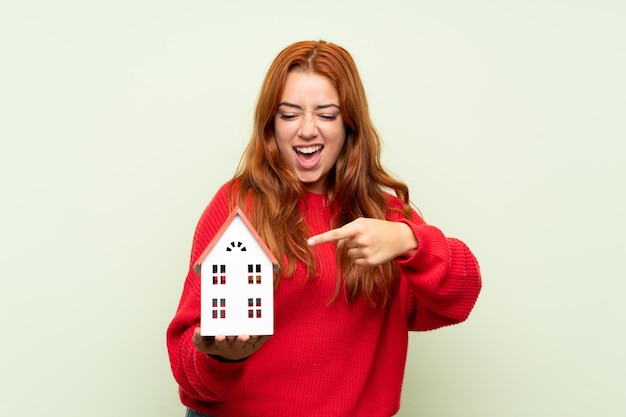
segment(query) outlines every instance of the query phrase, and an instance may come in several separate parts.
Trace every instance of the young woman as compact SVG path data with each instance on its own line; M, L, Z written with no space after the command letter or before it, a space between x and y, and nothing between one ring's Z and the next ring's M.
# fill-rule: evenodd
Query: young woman
M262 86L255 113L253 134L234 178L219 189L198 222L192 246L190 265L178 309L167 331L167 345L174 376L180 387L180 397L190 416L302 417L309 416L356 417L389 417L398 411L406 359L409 330L430 330L464 321L472 310L481 288L479 265L469 249L459 240L445 237L439 229L429 225L411 208L407 186L387 173L380 163L380 140L370 119L366 97L355 63L347 51L332 43L310 41L294 43L282 51L270 66ZM236 204L242 208L282 267L274 276L275 330L273 337L259 335L217 336L211 339L200 336L200 279L192 267Z

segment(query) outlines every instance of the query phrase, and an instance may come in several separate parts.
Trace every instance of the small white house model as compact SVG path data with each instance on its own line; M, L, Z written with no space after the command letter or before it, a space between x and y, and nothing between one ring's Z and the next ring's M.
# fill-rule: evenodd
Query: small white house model
M201 275L201 336L214 336L218 335L237 336L242 334L253 335L272 335L274 330L273 281L273 271L279 268L278 262L239 207L235 207L218 232L197 261L193 269Z

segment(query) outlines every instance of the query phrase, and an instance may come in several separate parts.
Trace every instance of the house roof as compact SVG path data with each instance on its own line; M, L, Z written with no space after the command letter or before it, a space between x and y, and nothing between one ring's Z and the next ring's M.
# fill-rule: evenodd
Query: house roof
M228 228L235 217L239 216L252 235L259 244L264 252L272 262L274 271L277 271L280 267L278 262L258 233L238 205L235 207L226 219L221 227L196 262L193 269L199 274L201 264L214 247L220 238Z

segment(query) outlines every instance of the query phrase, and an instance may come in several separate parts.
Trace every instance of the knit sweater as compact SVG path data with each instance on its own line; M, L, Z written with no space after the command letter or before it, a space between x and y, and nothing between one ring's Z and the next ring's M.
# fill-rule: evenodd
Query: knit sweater
M481 288L479 267L470 250L459 240L445 237L439 229L426 224L416 212L409 221L400 214L390 210L388 220L405 222L412 229L420 247L410 258L397 258L401 275L390 302L384 307L372 308L362 296L348 305L343 294L329 305L336 283L335 244L329 243L313 247L319 275L308 279L305 265L299 262L292 277L283 277L274 297L275 332L273 336L256 352L242 362L222 362L197 350L191 341L193 332L200 322L200 278L191 268L228 216L227 185L223 185L206 209L198 222L194 238L189 269L178 309L167 331L167 344L173 375L178 383L181 402L190 408L218 417L389 417L398 412L407 352L409 330L429 330L463 321L468 317ZM331 212L326 196L308 193L300 206L312 236L329 230ZM400 199L389 195L389 203L398 209L402 206Z

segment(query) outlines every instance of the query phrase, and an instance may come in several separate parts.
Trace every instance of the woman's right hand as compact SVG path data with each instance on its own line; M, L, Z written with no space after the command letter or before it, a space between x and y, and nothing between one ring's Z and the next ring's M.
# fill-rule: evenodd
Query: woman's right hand
M250 336L245 334L237 336L230 336L218 335L214 337L201 336L199 326L194 331L192 341L196 348L201 352L220 357L227 360L234 361L245 359L260 348L271 336Z

